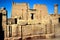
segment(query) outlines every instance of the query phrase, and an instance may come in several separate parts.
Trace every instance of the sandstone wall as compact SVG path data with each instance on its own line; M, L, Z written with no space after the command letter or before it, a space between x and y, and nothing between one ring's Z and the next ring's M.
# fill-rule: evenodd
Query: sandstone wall
M13 3L12 6L12 16L11 14L12 18L18 17L22 19L26 19L25 20L27 19L27 14L28 8L28 4L24 3L19 4L17 3L18 4Z

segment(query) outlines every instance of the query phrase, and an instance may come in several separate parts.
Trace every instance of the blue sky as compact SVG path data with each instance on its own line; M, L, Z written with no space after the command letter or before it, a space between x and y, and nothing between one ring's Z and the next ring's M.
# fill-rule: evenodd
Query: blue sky
M47 6L48 12L49 14L54 13L54 4L58 4L58 12L60 15L60 0L13 0L15 3L23 3L21 2L29 3L30 8L33 8L33 5L36 4L45 4ZM10 18L12 9L12 0L4 0L0 0L0 8L3 7L5 7L8 12L8 18Z

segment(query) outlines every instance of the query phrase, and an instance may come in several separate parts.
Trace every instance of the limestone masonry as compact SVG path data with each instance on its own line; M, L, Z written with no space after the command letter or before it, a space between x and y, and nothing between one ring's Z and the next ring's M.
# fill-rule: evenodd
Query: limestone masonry
M36 4L34 4L33 9L30 9L29 4L25 3L12 3L12 11L11 18L7 18L7 10L4 9L6 8L1 8L0 11L1 14L2 12L2 25L4 32L4 40L22 40L20 39L24 40L28 40L26 38L32 37L31 38L38 36L44 38L50 38L55 37L55 30L54 30L56 25L59 25L60 23L60 14L58 14L58 6L56 3L54 6L54 14L49 14L47 9L46 5Z

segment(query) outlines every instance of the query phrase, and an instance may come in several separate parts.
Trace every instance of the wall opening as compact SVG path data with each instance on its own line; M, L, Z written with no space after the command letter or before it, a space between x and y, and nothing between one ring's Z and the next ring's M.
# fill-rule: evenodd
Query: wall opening
M17 24L17 18L15 18L15 24Z
M60 22L60 17L59 19L59 24Z
M31 19L34 19L34 15L35 14L31 13Z

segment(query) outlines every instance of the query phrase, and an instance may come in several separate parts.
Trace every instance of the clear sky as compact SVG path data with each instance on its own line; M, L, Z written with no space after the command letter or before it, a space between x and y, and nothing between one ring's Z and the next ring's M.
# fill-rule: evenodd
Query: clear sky
M60 0L13 0L15 3L23 3L21 2L29 3L30 8L33 8L33 5L36 4L45 4L47 6L48 10L48 12L49 14L54 13L54 4L58 4L58 12L60 15ZM8 18L10 18L12 9L12 0L4 0L0 0L0 8L3 7L5 7L8 12Z

